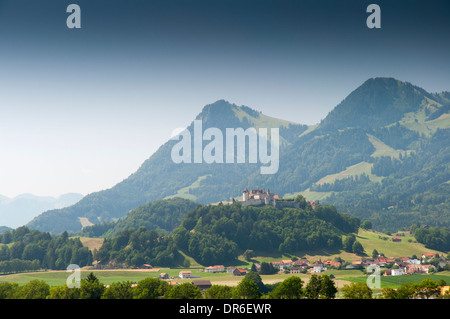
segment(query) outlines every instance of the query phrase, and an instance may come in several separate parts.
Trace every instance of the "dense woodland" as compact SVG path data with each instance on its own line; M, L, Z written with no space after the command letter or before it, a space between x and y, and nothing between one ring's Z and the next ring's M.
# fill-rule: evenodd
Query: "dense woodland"
M186 266L184 257L179 252L171 236L161 236L154 230L148 230L143 226L138 229L131 228L120 233L116 236L110 239L105 239L103 245L94 255L95 259L99 261L101 265L122 267L133 266L138 267L147 264L169 267Z
M76 264L81 267L92 264L93 258L92 254L87 247L84 247L78 238L68 238L68 233L64 232L61 236L54 238L48 233L40 232L23 226L13 230L3 232L0 236L0 274L28 271L43 269L56 269L65 270L69 264Z
M264 253L292 253L300 251L319 249L326 249L333 250L342 248L342 234L356 232L359 226L359 219L343 214L338 214L333 206L320 206L313 210L309 204L303 209L286 208L278 209L270 206L258 207L243 207L239 204L232 205L202 206L189 212L179 227L174 232L174 238L178 247L203 264L227 263L234 259L245 250L250 249Z

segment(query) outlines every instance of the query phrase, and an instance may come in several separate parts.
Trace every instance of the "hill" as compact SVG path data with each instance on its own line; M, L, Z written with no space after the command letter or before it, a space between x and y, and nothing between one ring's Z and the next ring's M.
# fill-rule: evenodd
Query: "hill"
M128 213L127 216L115 222L107 223L102 223L92 226L84 227L80 234L81 236L94 237L103 237L110 238L118 235L118 234L131 228L138 229L143 226L148 230L156 230L160 233L169 233L179 226L187 212L201 205L195 202L181 198L175 197L169 199L161 200L157 200L150 203L139 206Z
M238 106L222 100L206 106L195 120L201 121L203 129L218 128L222 133L228 128L244 128L257 127L279 128L280 139L279 168L275 174L260 174L261 163L235 163L174 163L171 159L171 152L177 141L170 140L159 148L136 172L112 188L88 195L75 205L64 209L48 211L28 223L29 227L51 232L76 231L81 230L80 216L95 224L117 220L123 217L132 209L155 200L179 196L204 204L227 200L231 197L240 197L245 187L256 187L269 188L281 196L304 194L310 201L312 195L324 202L335 205L339 211L373 221L374 229L395 231L416 222L436 226L450 226L449 195L450 170L449 165L450 147L448 143L450 135L449 92L430 93L409 83L390 78L375 78L366 81L333 109L319 125L311 127L267 116L246 106ZM191 136L195 134L193 122L187 129ZM326 182L328 186L321 190L313 188ZM344 181L350 175L354 180ZM364 173L368 178L359 178Z

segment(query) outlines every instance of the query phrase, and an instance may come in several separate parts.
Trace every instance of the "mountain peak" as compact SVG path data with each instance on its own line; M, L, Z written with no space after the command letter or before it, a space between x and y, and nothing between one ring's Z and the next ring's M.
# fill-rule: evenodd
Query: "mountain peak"
M341 129L347 127L354 127L373 128L387 125L395 122L401 119L405 113L417 111L425 97L433 97L428 92L407 82L403 82L391 77L379 77L366 80L364 83L352 92L338 105L333 109L321 123L321 128L326 130L333 129Z

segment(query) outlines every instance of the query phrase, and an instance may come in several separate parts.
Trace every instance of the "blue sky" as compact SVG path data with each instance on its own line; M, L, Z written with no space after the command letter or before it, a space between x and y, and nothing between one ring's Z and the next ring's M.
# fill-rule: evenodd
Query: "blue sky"
M0 194L12 196L28 192L40 195L57 195L69 192L89 193L110 187L132 174L160 145L168 140L173 129L188 125L206 104L222 99L259 110L268 115L308 124L317 123L353 90L370 77L389 76L418 85L431 92L450 90L450 24L448 18L450 3L446 1L340 1L196 0L122 1L0 0L0 149ZM82 29L73 30L66 27L66 6L76 2L81 8ZM366 28L366 6L375 2L381 6L382 29Z

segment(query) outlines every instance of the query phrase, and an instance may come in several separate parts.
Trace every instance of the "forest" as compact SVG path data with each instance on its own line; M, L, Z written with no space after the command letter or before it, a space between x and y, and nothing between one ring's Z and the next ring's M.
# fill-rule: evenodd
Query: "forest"
M319 206L313 210L309 204L305 209L284 208L278 209L270 206L256 207L249 206L243 207L238 203L232 205L202 206L189 212L181 224L174 232L174 241L181 250L202 264L214 264L230 262L245 250L250 249L263 253L290 253L307 250L322 249L334 250L342 248L342 235L357 231L360 223L359 218L351 217L345 214L339 214L333 206Z
M4 274L43 269L65 270L69 264L76 264L81 267L92 264L93 256L91 252L88 248L83 246L79 238L69 238L66 231L60 236L54 238L48 233L37 231L23 226L13 230L4 231L0 236L0 274Z

